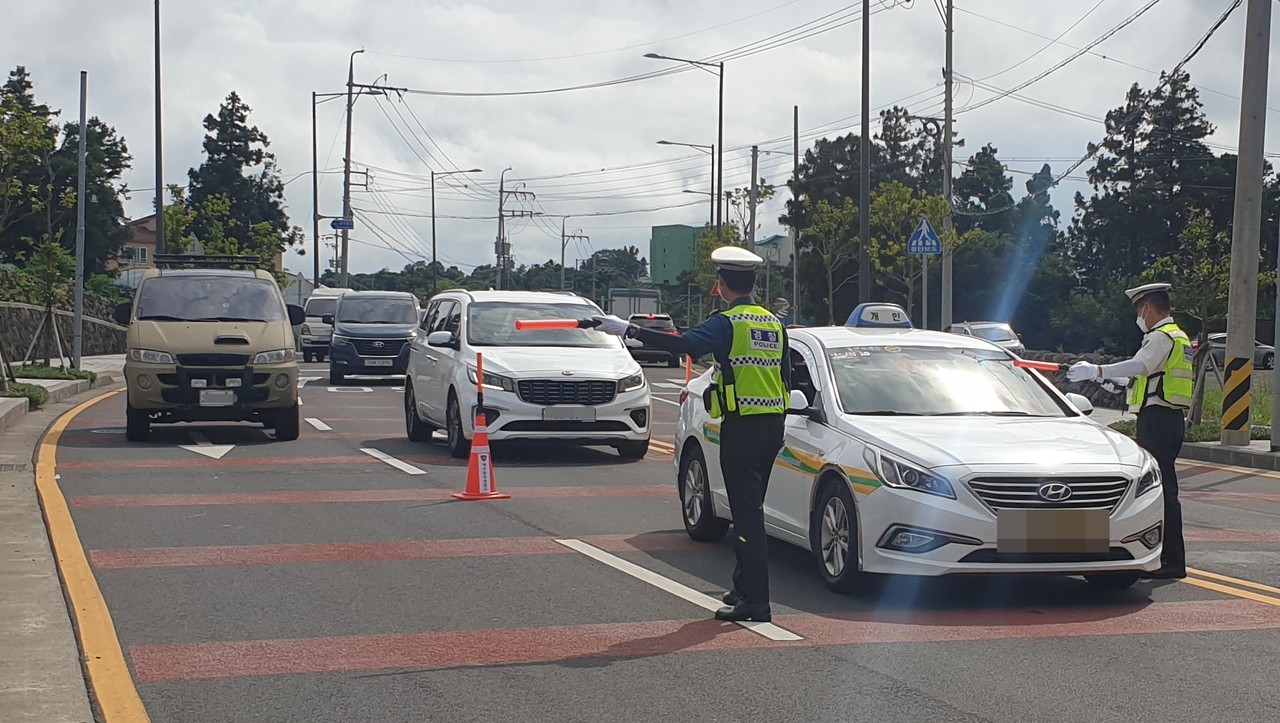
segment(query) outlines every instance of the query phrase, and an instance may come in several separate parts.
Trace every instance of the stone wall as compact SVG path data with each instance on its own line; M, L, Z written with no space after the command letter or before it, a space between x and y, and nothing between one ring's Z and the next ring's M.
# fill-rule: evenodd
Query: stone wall
M1095 407L1122 410L1125 405L1125 393L1110 393L1098 383L1091 381L1077 383L1069 382L1066 377L1066 368L1078 361L1085 361L1097 364L1109 364L1123 361L1128 358L1096 354L1067 354L1055 352L1026 351L1021 357L1031 360L1054 362L1064 365L1062 372L1044 374L1062 393L1078 393L1088 398Z
M0 302L0 348L6 361L13 362L21 361L44 315L43 307L15 302ZM124 353L126 328L110 322L91 317L87 309L82 323L84 335L82 352L85 356ZM73 315L70 311L56 310L55 315L66 355L71 356ZM34 356L42 360L47 357L57 358L53 337L46 330Z

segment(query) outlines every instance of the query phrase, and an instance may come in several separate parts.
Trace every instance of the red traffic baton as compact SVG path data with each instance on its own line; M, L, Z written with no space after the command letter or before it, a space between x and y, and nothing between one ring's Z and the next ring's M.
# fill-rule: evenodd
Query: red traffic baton
M575 329L595 328L599 323L592 319L579 320L569 319L539 319L535 320L515 320L515 330Z
M1015 359L1014 365L1018 367L1048 372L1058 372L1062 371L1062 364L1050 362L1039 361L1020 359Z

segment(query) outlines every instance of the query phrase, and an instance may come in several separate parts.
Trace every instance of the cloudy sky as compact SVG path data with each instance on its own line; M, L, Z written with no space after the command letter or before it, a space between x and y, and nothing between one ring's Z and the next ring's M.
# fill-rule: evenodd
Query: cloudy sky
M683 192L709 189L710 159L695 149L655 145L661 139L694 144L715 143L717 81L713 74L685 66L679 73L576 91L528 93L625 79L678 66L642 57L647 51L695 59L725 59L725 188L749 184L750 145L761 146L760 174L780 185L789 173L793 106L799 106L802 149L818 137L856 130L860 121L860 2L829 0L571 0L444 2L411 0L162 0L165 182L185 182L187 169L200 162L201 121L233 89L253 108L252 122L270 136L285 181L289 214L311 236L311 92L342 92L352 50L356 82L425 91L359 98L355 106L353 156L360 186L352 196L358 215L350 256L352 271L370 271L430 257L428 173L481 168L484 173L437 178L438 247L441 260L468 268L492 261L499 175L507 167L506 183L538 198L511 206L545 215L512 226L513 252L519 264L559 257L561 217L591 240L568 245L569 262L596 249L636 244L646 256L651 225L706 222L709 198ZM1082 0L1071 2L960 0L955 9L956 132L967 141L959 159L989 142L997 146L1020 190L1028 174L1047 161L1061 173L1102 136L1102 118L1134 81L1148 87L1192 49L1232 0ZM135 163L125 179L133 189L154 187L152 0L0 0L0 66L27 65L40 100L75 117L80 69L89 71L90 112L114 126L128 141ZM871 99L874 110L898 103L918 114L942 114L943 25L933 0L872 0ZM1223 150L1236 146L1245 9L1241 6L1188 66ZM340 214L343 101L319 104L320 214ZM1050 69L1112 31L1098 46L1016 94L967 110ZM778 231L779 199L762 208L763 236ZM141 189L126 203L131 216L149 213L152 193ZM1059 187L1054 202L1067 209L1083 168ZM312 257L289 254L288 267L310 273ZM1267 116L1273 129L1280 118L1278 99ZM1272 96L1280 82L1280 68L1271 74ZM1267 150L1280 149L1272 131Z

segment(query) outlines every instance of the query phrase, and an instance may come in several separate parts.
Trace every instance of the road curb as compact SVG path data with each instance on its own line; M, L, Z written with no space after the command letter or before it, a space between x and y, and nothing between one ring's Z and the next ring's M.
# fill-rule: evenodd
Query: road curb
M1264 452L1245 448L1227 447L1213 443L1185 443L1179 456L1180 459L1205 462L1270 471L1280 471L1280 453Z
M0 433L3 433L7 428L11 426L28 413L29 409L29 405L28 400L24 397L18 397L12 398L6 397L0 399Z

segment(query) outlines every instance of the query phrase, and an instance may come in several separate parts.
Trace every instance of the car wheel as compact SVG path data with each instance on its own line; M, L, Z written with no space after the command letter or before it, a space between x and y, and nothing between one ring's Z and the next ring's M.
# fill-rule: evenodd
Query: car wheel
M715 541L723 538L730 526L729 521L716 517L713 510L706 463L701 449L696 445L691 445L684 453L680 469L679 488L682 506L682 513L685 529L690 538L697 541Z
M150 419L146 412L134 408L130 405L126 406L126 440L136 442L150 441L151 431Z
M813 517L811 528L812 546L817 558L819 570L828 587L837 592L846 593L852 591L857 581L858 571L858 541L854 503L846 483L839 479L831 479L824 484Z
M317 352L315 356L317 362L321 363L325 362L327 357L325 353L321 353Z
M406 436L410 441L419 442L426 442L430 440L433 432L432 427L422 420L417 411L416 398L412 384L406 383L404 404L405 410Z
M668 368L676 368L680 366L680 359L676 356L672 356L667 363Z
M304 363L310 363L314 361L314 354L310 352L304 351L302 356L303 356Z
M298 439L300 435L300 408L296 403L292 407L281 410L274 414L273 426L275 431L275 437L277 441L293 441Z
M469 455L471 444L465 437L459 405L455 394L451 391L449 397L446 414L446 424L447 444L450 455L455 458L465 458Z
M331 363L329 369L329 383L332 385L341 385L345 383L345 375L338 371Z
M642 459L648 452L651 441L647 438L640 441L629 441L616 444L615 448L623 459L636 460Z
M1084 575L1085 580L1091 585L1102 590L1117 591L1127 589L1140 581L1141 573L1137 572L1115 572L1113 573L1097 573Z
M1274 369L1274 355L1270 353L1263 355L1262 361L1261 368L1268 370Z

